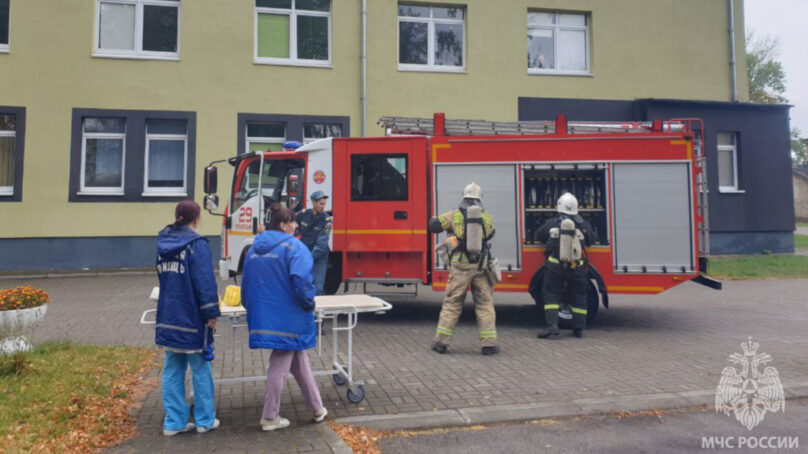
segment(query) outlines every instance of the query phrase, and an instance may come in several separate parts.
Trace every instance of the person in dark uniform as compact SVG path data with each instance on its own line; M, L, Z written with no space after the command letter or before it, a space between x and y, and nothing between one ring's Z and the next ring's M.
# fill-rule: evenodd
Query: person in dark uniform
M558 216L548 220L540 228L537 234L537 239L546 245L545 255L547 260L542 291L546 328L537 335L540 339L558 335L558 312L565 295L571 295L571 309L573 317L573 336L580 338L586 325L587 312L588 263L583 255L584 247L597 242L597 236L591 225L578 214L578 201L571 193L565 193L559 198L557 206ZM565 224L565 220L572 221Z
M332 217L325 212L327 196L323 191L316 191L311 194L312 207L297 214L299 229L300 240L310 251L314 260L313 273L317 295L323 295L330 250L329 245L329 238L332 228Z

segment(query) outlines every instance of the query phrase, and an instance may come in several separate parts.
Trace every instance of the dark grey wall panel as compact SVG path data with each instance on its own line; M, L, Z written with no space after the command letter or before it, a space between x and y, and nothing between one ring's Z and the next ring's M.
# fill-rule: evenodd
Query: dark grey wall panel
M740 232L793 231L794 225L793 189L791 179L790 130L787 106L775 106L721 103L690 103L678 101L654 101L646 101L648 119L692 117L702 118L705 126L705 148L707 152L710 228L713 232ZM738 176L739 188L745 193L722 193L718 191L717 136L718 131L738 132Z
M554 120L558 114L565 114L570 121L588 121L592 120L609 121L635 121L640 116L639 105L632 101L597 100L579 99L544 98L533 98L519 97L518 102L518 117L520 121L531 121Z
M741 232L721 233L711 232L710 237L711 254L754 254L770 252L773 253L794 253L794 238L792 232Z
M156 237L99 237L95 238L38 238L0 239L0 271L11 271L32 270L36 271L93 269L100 268L126 268L149 267L154 265L156 252ZM215 266L220 254L220 237L208 237Z

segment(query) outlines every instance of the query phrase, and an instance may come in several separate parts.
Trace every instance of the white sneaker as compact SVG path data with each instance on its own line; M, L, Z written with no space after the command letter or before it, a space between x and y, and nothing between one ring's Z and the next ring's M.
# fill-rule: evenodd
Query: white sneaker
M287 427L290 425L290 420L280 417L276 418L267 420L262 418L260 422L262 431L270 431Z
M191 431L195 428L195 424L190 422L189 422L184 429L174 430L168 430L164 429L163 431L163 435L166 436L172 436L176 435L180 433L183 433Z
M324 421L328 413L327 409L323 406L322 408L319 412L314 414L314 417L313 422L315 423L319 423Z
M217 419L215 419L212 425L208 427L201 427L201 426L196 428L198 434L199 433L204 433L215 429L219 427L221 422Z

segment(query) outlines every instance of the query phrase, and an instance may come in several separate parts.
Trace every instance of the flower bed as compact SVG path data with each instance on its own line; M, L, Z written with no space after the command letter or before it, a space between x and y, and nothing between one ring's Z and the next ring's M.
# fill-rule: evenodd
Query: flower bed
M0 311L6 311L33 308L38 307L50 302L50 296L43 290L28 286L19 286L12 289L0 289Z

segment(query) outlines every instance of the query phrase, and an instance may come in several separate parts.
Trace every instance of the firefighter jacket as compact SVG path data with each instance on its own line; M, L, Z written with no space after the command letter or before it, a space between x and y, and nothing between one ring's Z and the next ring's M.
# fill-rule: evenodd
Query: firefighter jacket
M308 349L316 346L316 328L313 314L315 290L312 274L313 260L305 245L293 236L279 231L265 231L258 235L245 260L241 291L243 304L247 312L250 349L263 348L287 351Z
M438 217L441 223L441 227L450 234L454 234L459 239L459 245L455 250L450 252L450 264L458 263L471 263L468 256L465 251L465 245L464 241L465 233L465 225L464 218L466 210L463 208L456 208L452 210L441 214ZM487 212L483 211L482 215L485 237L482 256L482 267L486 266L488 256L487 249L487 242L494 236L495 230L492 216Z
M206 324L207 320L217 318L220 314L216 281L213 272L212 258L207 239L201 236L188 227L169 225L158 233L156 266L159 280L160 290L158 299L155 338L156 344L176 349L193 351L202 349ZM212 332L209 332L208 344L213 342Z
M298 229L300 234L300 241L311 251L312 257L316 260L322 259L328 257L329 249L329 237L332 227L332 217L326 212L315 214L311 208L297 214Z
M571 219L575 223L576 229L580 230L584 235L584 246L588 247L598 241L597 234L592 228L590 224L579 215L571 215L562 214L546 221L539 229L536 236L538 241L547 245L545 252L546 257L551 257L557 260L559 257L559 238L550 238L550 230L553 228L560 228L561 222L565 219Z

